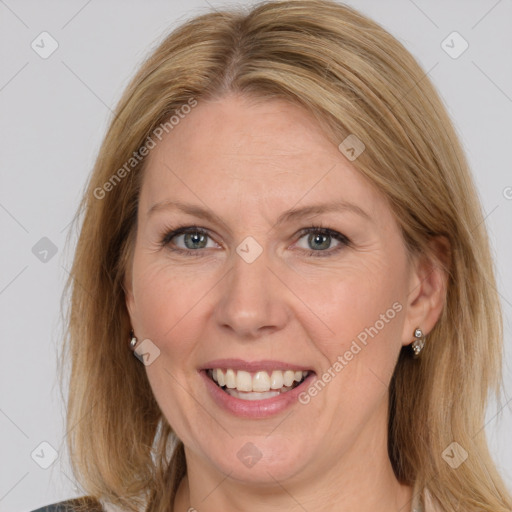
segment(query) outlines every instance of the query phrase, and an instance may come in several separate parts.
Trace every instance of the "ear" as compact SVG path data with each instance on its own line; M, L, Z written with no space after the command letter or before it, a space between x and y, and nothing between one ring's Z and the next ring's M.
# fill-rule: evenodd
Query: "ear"
M451 262L449 239L443 236L437 236L430 240L428 254L418 254L412 257L410 270L409 289L406 306L406 314L402 336L402 345L409 345L414 338L413 334L415 329L419 327L425 334L431 332L441 315L446 300L448 281L448 274Z

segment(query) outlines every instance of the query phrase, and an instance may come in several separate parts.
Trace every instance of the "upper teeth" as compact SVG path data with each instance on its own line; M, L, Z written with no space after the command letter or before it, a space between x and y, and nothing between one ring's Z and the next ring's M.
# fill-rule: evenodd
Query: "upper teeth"
M272 371L271 375L265 371L258 371L252 375L248 371L228 369L226 370L218 369L208 370L211 376L221 387L225 386L230 389L237 389L238 391L253 392L265 392L271 389L276 390L280 390L283 386L290 387L295 381L299 382L308 375L309 371L295 371L291 370L281 371L278 370Z

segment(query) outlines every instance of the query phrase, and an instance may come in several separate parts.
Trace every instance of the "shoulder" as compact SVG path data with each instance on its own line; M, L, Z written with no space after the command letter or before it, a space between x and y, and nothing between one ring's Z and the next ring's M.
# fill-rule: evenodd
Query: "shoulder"
M104 512L104 510L99 502L93 498L88 496L84 496L79 498L70 499L44 506L31 512Z

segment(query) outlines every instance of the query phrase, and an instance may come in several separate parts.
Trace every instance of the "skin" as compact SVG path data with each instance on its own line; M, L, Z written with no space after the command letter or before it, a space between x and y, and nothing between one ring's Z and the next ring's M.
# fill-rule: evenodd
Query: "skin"
M401 233L384 196L359 174L306 111L283 100L259 101L232 94L215 101L199 104L150 153L139 200L138 227L132 261L126 278L126 302L137 339L149 339L160 349L160 355L145 371L161 410L185 446L188 472L178 491L174 510L219 511L386 511L409 510L412 489L396 481L387 452L388 385L401 347L411 343L416 326L428 334L441 314L446 278L428 260L408 256ZM367 327L372 326L397 302L403 307L307 405L296 403L278 415L263 419L240 418L225 411L214 403L196 369L211 359L236 357L247 360L274 359L311 367L320 377ZM319 214L275 226L276 220L287 209L343 199L361 208L367 217L349 210ZM201 227L208 231L207 248L177 235L165 248L160 243L166 232L179 224ZM205 208L219 216L222 222L211 221L169 208L147 213L156 202L178 200ZM331 238L322 246L299 231L317 224L348 236L348 246ZM264 250L250 265L237 254L236 247L250 235ZM263 454L254 467L245 467L236 454L249 441ZM203 256L177 254L170 247L201 251ZM315 250L325 257L308 255Z

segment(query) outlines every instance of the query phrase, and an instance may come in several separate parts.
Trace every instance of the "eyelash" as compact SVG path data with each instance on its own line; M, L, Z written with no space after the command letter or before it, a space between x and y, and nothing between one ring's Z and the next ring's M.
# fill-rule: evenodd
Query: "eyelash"
M350 246L350 240L344 235L336 231L317 225L304 228L299 232L299 239L309 234L314 233L329 236L339 241L339 245L333 249L325 251L310 251L306 250L307 256L316 257L327 257L339 252L345 246ZM183 234L195 233L207 236L211 238L207 230L196 226L192 226L182 225L165 233L161 238L160 245L162 248L167 247L170 251L189 256L200 257L204 256L203 250L193 250L169 247L169 245L172 239L177 236Z

